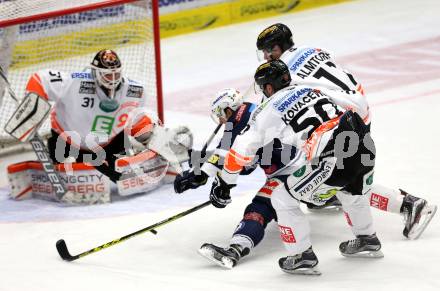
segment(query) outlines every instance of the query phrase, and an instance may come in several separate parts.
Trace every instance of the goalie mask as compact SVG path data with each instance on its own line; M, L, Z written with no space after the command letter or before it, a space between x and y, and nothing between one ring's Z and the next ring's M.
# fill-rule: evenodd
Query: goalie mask
M105 49L98 52L92 61L91 66L92 70L92 74L98 85L109 90L110 96L108 97L113 98L115 90L117 89L122 80L122 68L120 60L117 54L112 50Z
M229 108L235 112L239 106L243 104L243 97L241 93L235 89L231 88L227 88L222 90L217 93L214 101L211 106L211 116L214 121L219 124L225 122L226 122L227 118L226 113L226 109Z

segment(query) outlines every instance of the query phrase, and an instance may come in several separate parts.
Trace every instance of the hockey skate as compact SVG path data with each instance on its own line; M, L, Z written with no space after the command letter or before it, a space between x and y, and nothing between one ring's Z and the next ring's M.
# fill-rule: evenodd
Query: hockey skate
M309 203L307 203L307 207L309 211L314 212L338 212L342 209L342 205L341 203L336 196L333 196L332 198L328 200L325 204L320 206Z
M376 258L380 258L384 257L384 256L381 250L381 244L375 233L371 235L358 235L355 239L343 242L340 244L339 248L342 255L348 257L355 257Z
M425 229L430 222L432 218L435 214L437 210L437 206L433 205L428 205L427 200L413 196L402 190L400 190L404 196L403 203L401 208L401 212L404 217L405 226L403 231L403 235L408 238L413 240L418 239Z
M321 275L321 273L317 267L318 261L316 256L311 247L302 253L297 255L284 257L279 259L279 265L282 270L287 273L293 274L310 275Z
M227 248L222 248L212 244L206 243L199 248L198 253L204 257L220 266L228 269L232 269L242 257L248 255L250 251L249 248L243 248L239 245L234 244Z

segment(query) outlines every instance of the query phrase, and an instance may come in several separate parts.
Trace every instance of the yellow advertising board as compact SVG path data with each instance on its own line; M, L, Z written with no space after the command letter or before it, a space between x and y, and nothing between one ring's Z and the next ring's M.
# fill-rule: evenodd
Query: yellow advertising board
M349 0L237 0L235 1L225 2L163 15L160 18L160 27L161 37L167 37L218 27L235 23L244 22L267 17L296 12L317 7L351 1Z

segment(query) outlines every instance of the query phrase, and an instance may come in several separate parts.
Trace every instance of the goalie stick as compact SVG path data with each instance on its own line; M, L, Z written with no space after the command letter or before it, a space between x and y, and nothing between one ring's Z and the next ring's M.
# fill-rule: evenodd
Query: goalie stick
M159 227L169 223L185 216L203 208L211 204L210 200L203 203L185 211L177 214L159 222L129 234L96 247L89 250L76 255L72 255L70 254L65 241L61 239L56 242L56 247L59 254L62 259L70 262L99 251L117 244L141 234L145 232L151 231Z

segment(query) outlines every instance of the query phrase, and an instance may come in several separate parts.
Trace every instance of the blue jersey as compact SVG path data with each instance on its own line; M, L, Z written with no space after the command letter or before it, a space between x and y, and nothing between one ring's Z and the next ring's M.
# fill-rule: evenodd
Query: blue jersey
M227 120L222 138L215 150L206 163L200 169L210 176L215 176L217 172L223 169L225 155L229 150L233 144L237 136L242 132L246 130L249 121L253 112L257 108L256 104L245 102L239 107L231 117ZM245 175L250 174L259 164L266 174L266 175L270 176L275 173L284 168L287 163L294 158L296 152L296 148L290 146L287 148L277 139L258 150L252 164L245 167L240 174ZM282 155L282 151L287 151L290 153Z

